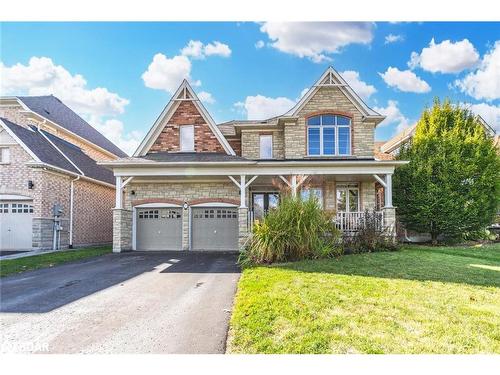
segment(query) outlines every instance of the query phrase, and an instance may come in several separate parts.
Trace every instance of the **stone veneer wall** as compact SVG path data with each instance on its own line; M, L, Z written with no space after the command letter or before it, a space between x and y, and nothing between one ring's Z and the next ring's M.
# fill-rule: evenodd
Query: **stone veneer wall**
M116 207L113 211L113 252L119 252L128 251L132 249L132 211L124 209L116 209Z
M284 136L285 144L285 155L286 159L303 158L308 155L306 149L307 144L306 137L306 116L312 113L320 111L327 111L349 113L352 117L352 130L351 134L352 148L352 155L360 157L373 157L374 153L374 127L372 123L367 122L363 122L361 113L342 92L338 87L321 87L315 95L310 100L298 114L299 118L297 123L286 123Z
M273 135L273 159L284 159L284 135L283 130L279 130L269 131L264 130L260 131L251 130L253 131L242 131L241 136L241 156L250 159L260 159L260 135Z
M175 183L136 183L132 182L125 188L124 203L124 208L131 212L133 207L132 205L133 201L137 201L161 199L172 199L178 201L180 205L183 202L188 202L199 199L230 199L239 202L240 194L239 190L231 181L226 182L217 182ZM184 250L187 250L189 245L189 210L183 210L183 237L182 242ZM130 236L132 229L132 214L129 218ZM122 224L122 227L129 227ZM132 190L135 194L131 195ZM115 230L114 239L116 235Z

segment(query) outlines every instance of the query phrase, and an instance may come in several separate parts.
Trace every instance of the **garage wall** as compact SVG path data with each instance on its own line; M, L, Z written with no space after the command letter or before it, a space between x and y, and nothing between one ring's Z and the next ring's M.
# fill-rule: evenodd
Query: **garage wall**
M113 234L113 218L112 211L115 201L115 189L83 180L80 180L74 183L74 212L73 235L73 245L79 246L111 243Z
M127 210L132 210L132 201L139 201L161 199L173 199L181 202L188 201L188 202L199 199L230 199L239 201L240 190L229 180L227 183L221 182L203 182L195 183L191 182L183 183L135 183L131 182L125 189L124 200L124 208ZM183 210L183 248L187 250L189 239L188 214L186 210ZM131 191L135 191L135 195L131 195Z

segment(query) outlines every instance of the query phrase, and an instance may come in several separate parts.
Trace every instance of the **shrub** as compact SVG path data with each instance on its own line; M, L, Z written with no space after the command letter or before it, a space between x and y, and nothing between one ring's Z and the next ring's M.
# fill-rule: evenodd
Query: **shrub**
M358 225L358 231L354 232L352 235L344 236L343 242L344 252L349 253L357 253L383 251L394 251L398 249L397 243L394 240L392 234L388 229L382 226L380 214L374 210L373 211L365 210L365 214L363 220Z
M323 211L314 197L306 200L289 196L282 196L278 207L270 211L262 221L254 224L252 235L245 251L240 258L244 263L268 263L307 259L333 257L341 254L340 233L335 227L331 213Z

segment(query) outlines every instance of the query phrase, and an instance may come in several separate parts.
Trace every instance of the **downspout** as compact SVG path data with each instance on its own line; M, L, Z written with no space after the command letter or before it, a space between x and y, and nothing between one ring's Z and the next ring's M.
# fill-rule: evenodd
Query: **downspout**
M73 247L73 220L74 200L74 182L78 181L79 180L81 176L77 176L75 179L71 180L70 189L70 212L69 233L69 248L72 249Z

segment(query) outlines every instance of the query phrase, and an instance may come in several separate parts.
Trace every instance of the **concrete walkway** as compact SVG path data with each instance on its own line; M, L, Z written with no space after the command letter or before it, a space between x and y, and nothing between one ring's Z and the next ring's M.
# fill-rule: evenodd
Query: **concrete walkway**
M2 339L1 352L100 353L224 353L227 330L239 273L236 263L237 254L173 252L136 253L112 254L50 268L27 272L1 279L0 331Z

